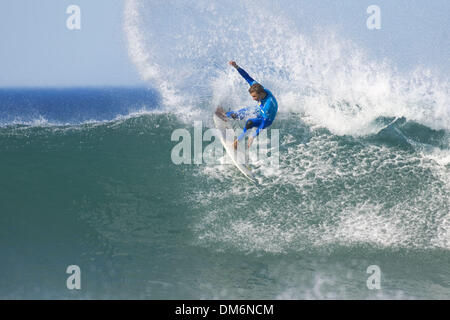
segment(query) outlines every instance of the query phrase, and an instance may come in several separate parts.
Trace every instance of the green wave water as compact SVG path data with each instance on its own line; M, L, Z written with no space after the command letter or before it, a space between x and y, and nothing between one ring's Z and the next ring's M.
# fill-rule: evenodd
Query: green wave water
M0 246L1 258L0 297L10 299L36 298L41 299L209 299L213 298L262 299L397 299L450 299L449 165L445 157L448 152L448 131L431 129L405 119L377 119L385 126L377 134L358 137L336 135L323 128L313 128L294 115L281 116L273 125L280 131L279 168L255 164L253 168L259 184L253 185L231 165L175 165L169 156L176 143L170 139L172 132L181 127L193 132L193 124L181 121L172 113L151 113L107 122L65 126L9 126L0 128ZM81 267L83 289L71 291L66 288L66 267L73 264ZM377 264L381 271L381 290L369 290L367 267ZM205 131L212 121L204 124Z

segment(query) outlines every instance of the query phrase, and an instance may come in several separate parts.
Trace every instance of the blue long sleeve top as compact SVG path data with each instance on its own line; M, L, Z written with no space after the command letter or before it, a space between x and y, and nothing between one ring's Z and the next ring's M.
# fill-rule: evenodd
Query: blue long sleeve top
M256 108L257 117L262 119L261 123L258 127L256 131L252 136L256 137L262 129L271 124L274 120L276 116L278 109L278 105L276 100L272 93L268 89L264 88L266 95L264 99L259 102ZM242 77L247 81L250 86L257 83L246 71L239 67L238 66L237 70ZM251 107L242 109L237 112L239 119L243 119L249 110L254 107ZM227 113L227 116L229 116L235 112L232 111Z

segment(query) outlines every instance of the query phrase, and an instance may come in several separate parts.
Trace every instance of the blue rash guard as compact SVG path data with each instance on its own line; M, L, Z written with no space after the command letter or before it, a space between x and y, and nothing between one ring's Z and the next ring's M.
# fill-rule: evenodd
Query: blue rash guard
M278 108L277 102L275 98L270 91L264 88L264 90L266 93L266 97L262 100L259 103L256 107L249 107L238 110L237 112L233 111L227 112L226 115L231 118L234 114L241 120L253 109L255 114L256 112L258 117L254 118L248 119L244 127L244 131L238 138L239 141L244 137L247 130L257 126L257 129L253 135L253 137L258 136L260 131L265 128L269 127L275 119ZM257 83L255 80L250 77L246 71L238 67L237 70L242 77L248 82L250 86Z

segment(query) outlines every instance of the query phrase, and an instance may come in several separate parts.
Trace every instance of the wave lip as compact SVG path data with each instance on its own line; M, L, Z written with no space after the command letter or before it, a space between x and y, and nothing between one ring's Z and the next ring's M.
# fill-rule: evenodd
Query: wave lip
M279 102L279 113L298 113L313 126L325 127L334 134L360 136L372 134L380 128L371 126L378 117L406 118L435 130L450 130L450 84L448 79L441 79L424 66L419 66L410 72L400 73L388 60L378 61L371 59L368 52L350 40L342 39L332 27L321 27L313 34L304 34L298 25L293 14L274 4L264 1L259 4L257 13L251 2L226 0L219 2L203 0L193 2L181 0L167 2L135 0L126 0L123 28L127 39L129 56L144 79L157 88L163 97L163 104L173 110L179 110L181 116L185 110L196 110L191 115L198 117L205 113L210 114L217 104L234 109L252 103L245 89L245 85L236 72L227 66L227 61L233 59L245 68L253 77L271 90Z

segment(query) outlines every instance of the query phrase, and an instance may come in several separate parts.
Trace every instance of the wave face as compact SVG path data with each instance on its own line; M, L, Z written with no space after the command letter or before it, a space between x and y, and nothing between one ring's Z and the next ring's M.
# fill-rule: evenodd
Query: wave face
M1 90L0 95L0 241L1 266L0 298L76 299L80 298L195 299L389 299L408 298L442 299L450 297L450 118L448 81L439 80L424 68L400 75L389 63L370 60L363 49L326 28L314 34L303 34L295 22L295 12L283 11L283 5L262 1L257 12L249 1L232 1L148 1L126 0L124 6L123 28L130 58L151 89ZM194 121L203 120L203 133L212 126L211 112L218 103L229 108L251 104L244 81L225 63L232 58L277 96L280 111L272 127L279 130L279 167L260 162L253 164L258 186L249 183L233 166L224 164L175 165L170 154L178 141L170 141L173 131L182 128L194 136ZM82 290L72 292L65 287L66 267L75 264L82 269ZM368 266L377 265L382 271L381 290L367 289Z
M169 157L176 142L169 140L173 131L182 127L194 135L194 127L170 113L148 113L106 122L75 125L16 125L0 128L0 149L2 156L0 170L0 220L2 272L11 276L2 279L1 298L103 298L171 299L198 298L270 298L295 299L340 298L344 299L439 298L448 297L449 217L449 165L441 154L447 150L441 146L448 132L436 131L413 122L396 121L388 130L362 138L335 135L325 129L313 129L299 118L279 118L276 126L280 131L280 163L279 168L254 164L259 186L251 185L232 165L175 165ZM68 265L80 265L84 287L78 292L69 291L61 280ZM373 292L366 287L366 268L377 264L383 272L382 291ZM428 155L425 146L434 150ZM389 123L393 119L379 119Z

